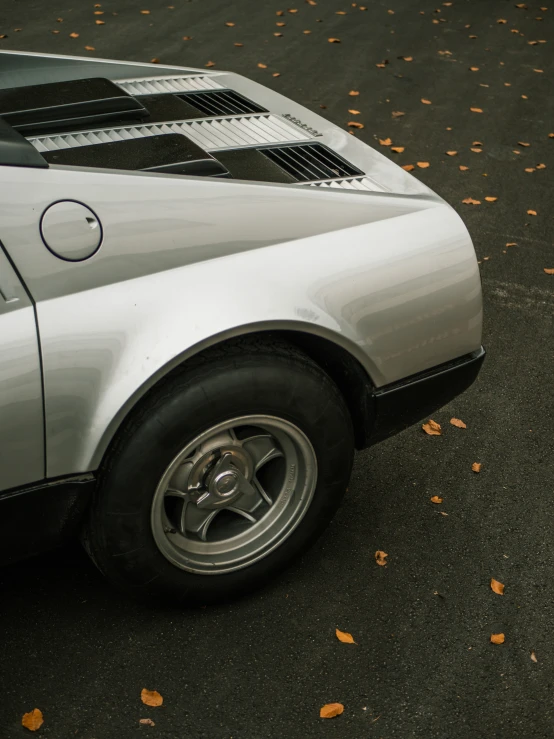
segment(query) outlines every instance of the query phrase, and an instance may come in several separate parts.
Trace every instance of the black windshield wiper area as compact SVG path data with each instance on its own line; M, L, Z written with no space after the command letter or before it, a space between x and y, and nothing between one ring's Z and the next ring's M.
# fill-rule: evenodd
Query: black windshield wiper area
M148 111L140 101L126 93L110 80L101 78L92 78L12 88L0 89L0 116L14 128L26 135L47 131L55 131L58 127L88 123L99 124L116 120L142 120L147 117Z

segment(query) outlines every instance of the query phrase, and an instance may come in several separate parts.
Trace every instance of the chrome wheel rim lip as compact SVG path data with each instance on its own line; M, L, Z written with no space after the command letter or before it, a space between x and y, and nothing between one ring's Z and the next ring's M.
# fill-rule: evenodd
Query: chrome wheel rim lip
M312 501L317 481L317 461L314 449L307 436L296 425L285 419L267 415L248 415L236 417L213 426L186 444L167 467L158 484L153 498L151 510L151 530L158 549L166 559L181 569L192 573L218 575L248 567L271 553L291 535L305 515ZM240 427L253 427L261 429L271 437L281 450L284 464L279 492L273 498L264 515L239 535L217 541L202 541L173 529L168 530L168 520L165 504L170 482L193 451L206 444L212 439ZM244 443L249 444L248 437Z

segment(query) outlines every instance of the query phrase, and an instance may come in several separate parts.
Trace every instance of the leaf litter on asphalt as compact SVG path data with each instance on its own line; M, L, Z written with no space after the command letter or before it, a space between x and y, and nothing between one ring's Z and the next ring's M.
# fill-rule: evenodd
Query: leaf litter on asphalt
M141 699L144 704L153 707L157 707L163 705L163 698L159 692L155 690L150 690L143 688L141 692Z
M344 705L340 703L329 703L321 707L320 712L320 717L325 719L329 719L341 715L344 711Z
M31 711L24 714L21 722L23 727L31 731L37 731L41 727L44 722L43 715L41 709L36 708Z
M336 627L335 633L338 640L343 643L356 644L356 643L351 633L341 631Z

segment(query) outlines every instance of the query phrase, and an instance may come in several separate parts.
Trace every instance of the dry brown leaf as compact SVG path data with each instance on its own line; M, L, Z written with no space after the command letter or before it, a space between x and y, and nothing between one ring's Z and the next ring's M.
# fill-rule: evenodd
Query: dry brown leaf
M472 464L472 468L471 468L473 472L478 473L480 472L482 467L482 463L475 462Z
M405 164L407 165L402 165L402 169L409 172L409 171L413 171L415 168L416 167L412 164Z
M489 196L485 196L485 201L489 202L493 202L497 201L498 198L497 197Z
M536 169L539 170L545 169L546 167L547 166L543 163L540 163L536 165Z
M425 169L430 167L430 163L425 161L418 161L416 163L419 168Z
M355 642L351 634L347 632L343 632L338 629L336 629L336 636L339 641L343 643L355 644Z
M72 38L78 38L79 36L79 34L74 32L72 33L71 33L68 35Z
M392 111L392 117L395 118L401 117L405 115L405 113L401 111Z
M474 72L479 71L479 67L470 67L469 69Z
M323 706L320 710L320 718L329 719L337 716L343 713L344 709L344 705L340 703L331 703Z
M349 109L348 112L353 115L359 115L361 114L360 111L359 111L355 109Z
M535 216L537 216L537 212L534 210L530 209L526 211L528 215Z
M554 275L554 268L543 268L543 270L546 274L550 275Z
M83 48L88 51L94 51L95 49L95 47L87 45Z
M462 165L460 165L459 168L460 171L466 171L470 168L469 167Z
M36 708L31 711L24 714L21 722L23 727L24 727L31 731L37 731L41 726L44 722L43 715L40 709Z
M532 662L537 663L537 658L535 653L533 652L531 652L530 657L531 661L534 661Z
M157 707L163 704L163 698L160 693L155 690L151 691L145 688L143 688L141 692L141 699L143 703L149 706L153 707Z
M152 719L148 718L142 718L144 719L139 719L139 723L144 725L155 726L155 722Z
M422 98L421 101L424 104L432 104L432 102L430 100Z
M355 121L351 121L347 123L348 127L361 129L364 128L364 124Z
M497 594L502 595L504 595L504 584L498 581L493 578L491 578L490 586L493 591Z
M145 15L149 15L150 14L150 10L140 10L140 13Z
M441 427L438 423L431 419L428 422L422 425L422 429L426 434L431 435L441 435Z
M281 76L281 73L275 72L273 74L272 72L272 77L277 77Z
M453 150L452 151L448 151L445 153L449 156L455 156L459 153L457 151Z
M391 151L395 152L396 153L400 153L404 152L405 148L406 147L400 146L394 146L396 147L391 147Z
M207 67L211 67L215 66L215 62L211 61L209 61L204 65Z
M359 96L359 91L354 90L350 90L348 94L350 96ZM554 134L552 134L552 137L554 137Z
M158 64L160 63L160 59L155 57L151 59L150 62L154 64Z
M105 21L97 19L96 21L95 19L95 24L100 25L104 25L105 23Z
M258 63L257 66L258 68L265 69L267 68L267 65L262 63Z
M384 146L389 146L392 144L392 140L390 138L387 138L383 139L379 139L379 143Z
M467 425L460 419L454 417L450 419L450 424L458 428L462 428L463 429L467 428Z
M482 148L476 147L471 147L470 150L475 153L480 153L482 152Z
M478 113L482 113L483 111L482 109L474 107L470 107L470 111L473 112Z
M498 634L491 634L490 638L490 642L497 645L502 644L505 642L505 636L502 632Z
M386 559L388 556L388 554L381 550L377 550L374 555L375 557L376 563L380 566L386 566L387 562Z
M333 38L328 38L328 42L331 43L340 43L340 39L339 38L335 38L331 37Z
M435 504L439 504L443 502L443 498L442 498L437 495L435 495L430 498L430 501L434 503Z
M278 10L280 11L276 11L276 15L278 16L282 16L284 15L284 11L282 10Z

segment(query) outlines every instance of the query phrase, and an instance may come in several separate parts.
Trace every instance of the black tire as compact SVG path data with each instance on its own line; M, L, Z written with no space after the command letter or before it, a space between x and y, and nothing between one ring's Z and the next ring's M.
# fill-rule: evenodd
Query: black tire
M85 546L93 560L110 581L136 595L151 598L165 598L182 603L201 604L224 600L261 586L305 551L327 527L338 507L347 487L353 461L354 437L350 415L340 392L328 376L302 352L280 341L256 342L244 340L204 353L173 373L151 391L126 421L110 450L99 474L99 482L84 533ZM317 484L310 505L299 524L282 544L262 559L242 569L219 575L205 575L188 572L171 563L158 549L151 530L150 516L154 492L165 470L179 451L198 434L227 419L246 414L267 414L290 421L305 433L313 446L318 466Z

